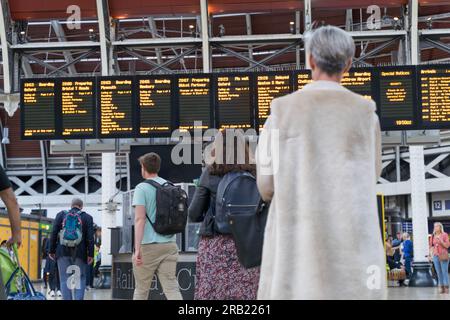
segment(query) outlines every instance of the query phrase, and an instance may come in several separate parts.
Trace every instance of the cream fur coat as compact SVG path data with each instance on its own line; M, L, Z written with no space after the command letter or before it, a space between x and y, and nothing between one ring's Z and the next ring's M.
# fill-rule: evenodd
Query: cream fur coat
M257 177L258 187L264 199L272 199L265 235L258 299L384 299L386 294L386 267L385 256L378 219L375 186L381 170L381 153L380 130L374 102L352 92L335 82L325 81L315 81L297 92L273 100L270 115L262 131L257 151Z

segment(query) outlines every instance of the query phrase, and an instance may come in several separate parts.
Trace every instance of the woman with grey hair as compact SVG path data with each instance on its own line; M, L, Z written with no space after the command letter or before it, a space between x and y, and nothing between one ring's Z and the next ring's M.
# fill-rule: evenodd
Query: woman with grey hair
M350 35L337 27L327 26L316 29L306 37L306 48L313 81L297 92L272 100L270 114L261 133L257 153L257 181L259 190L264 200L271 202L265 234L258 299L382 299L386 297L386 263L378 218L375 186L381 171L381 148L379 123L374 102L344 88L340 83L344 73L350 68L355 51L354 43Z

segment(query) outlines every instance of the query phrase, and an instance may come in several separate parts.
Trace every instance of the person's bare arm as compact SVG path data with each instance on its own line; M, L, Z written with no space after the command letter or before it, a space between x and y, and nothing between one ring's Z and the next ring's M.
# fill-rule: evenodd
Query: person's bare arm
M136 264L139 265L142 263L141 248L141 244L143 239L146 220L146 211L145 206L141 205L137 205L136 207L135 205L135 256L134 256Z
M0 191L0 197L6 206L10 222L12 235L8 242L10 244L17 243L20 247L21 241L21 228L20 209L15 195L11 187L4 190Z
M257 182L258 189L261 196L264 201L271 201L273 197L274 193L274 179L273 156L277 157L279 155L272 155L271 148L272 139L271 116L265 122L264 128L260 134L258 145L256 151Z

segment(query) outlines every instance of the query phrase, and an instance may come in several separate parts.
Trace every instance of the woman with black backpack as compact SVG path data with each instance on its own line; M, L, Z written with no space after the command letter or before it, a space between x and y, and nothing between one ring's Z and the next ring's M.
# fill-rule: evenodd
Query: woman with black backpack
M256 169L251 150L243 135L238 131L228 129L217 134L213 143L205 149L205 158L210 154L210 159L206 159L206 167L199 180L197 188L189 209L189 217L192 222L202 222L200 233L201 238L199 242L196 270L196 277L195 300L249 300L256 299L259 279L259 267L247 269L242 266L238 259L235 242L232 235L228 233L221 233L215 220L216 210L216 194L221 180L229 173L238 172L255 174ZM244 159L240 159L239 147L244 147Z

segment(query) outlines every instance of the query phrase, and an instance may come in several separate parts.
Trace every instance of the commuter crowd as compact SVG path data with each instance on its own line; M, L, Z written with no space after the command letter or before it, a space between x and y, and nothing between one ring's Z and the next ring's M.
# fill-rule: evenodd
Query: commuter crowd
M386 297L386 260L377 217L375 186L381 171L381 151L380 130L374 102L352 92L340 85L343 74L350 68L355 50L353 39L341 29L329 26L317 29L305 38L313 81L297 92L273 100L269 116L261 131L256 152L250 148L249 143L242 134L228 130L218 133L204 152L205 166L188 210L189 220L201 223L196 270L195 299L381 299ZM151 153L140 158L143 182L136 187L133 202L135 209L135 252L133 256L133 268L136 284L134 299L147 299L153 275L157 274L167 298L181 299L175 273L178 252L173 234L163 235L155 231L163 188L169 188L166 181L158 176L161 160L157 154ZM248 230L240 231L223 218L248 214L247 207L255 211L259 201L254 199L254 189L269 209L266 222L260 263L252 267L243 266L244 233L251 237L255 232L250 223ZM379 276L374 287L368 287L368 271L377 267ZM239 145L244 147L239 159L235 147ZM356 230L365 230L364 242ZM408 256L404 255L406 266L410 263ZM253 188L249 178L254 177Z
M272 101L270 114L261 131L256 149L252 148L250 141L241 131L228 129L219 132L204 150L204 167L189 206L185 192L159 175L162 159L157 153L148 153L139 158L143 181L135 187L132 203L135 215L134 234L133 272L135 280L134 300L147 300L153 279L157 275L167 299L182 300L176 275L178 256L176 234L184 229L187 220L201 224L196 269L195 299L239 300L262 299L386 299L387 281L386 268L404 270L408 279L412 273L413 249L409 234L396 234L396 238L388 237L384 247L379 228L375 187L381 171L381 132L374 102L350 91L339 83L351 66L355 50L353 39L343 30L329 25L313 31L304 38L313 81L298 91ZM61 294L64 300L83 299L86 288L92 287L98 249L92 216L83 211L83 200L74 198L69 209L61 212L55 218L51 235L45 246L45 273L51 296ZM434 264L441 292L448 293L448 236L441 225L437 224L430 239L430 259ZM0 174L0 196L8 208L13 234L7 245L20 244L20 224L16 200L9 185L1 185L3 179ZM255 224L264 222L263 234ZM67 280L75 274L76 281L72 284ZM238 224L246 220L245 228Z

